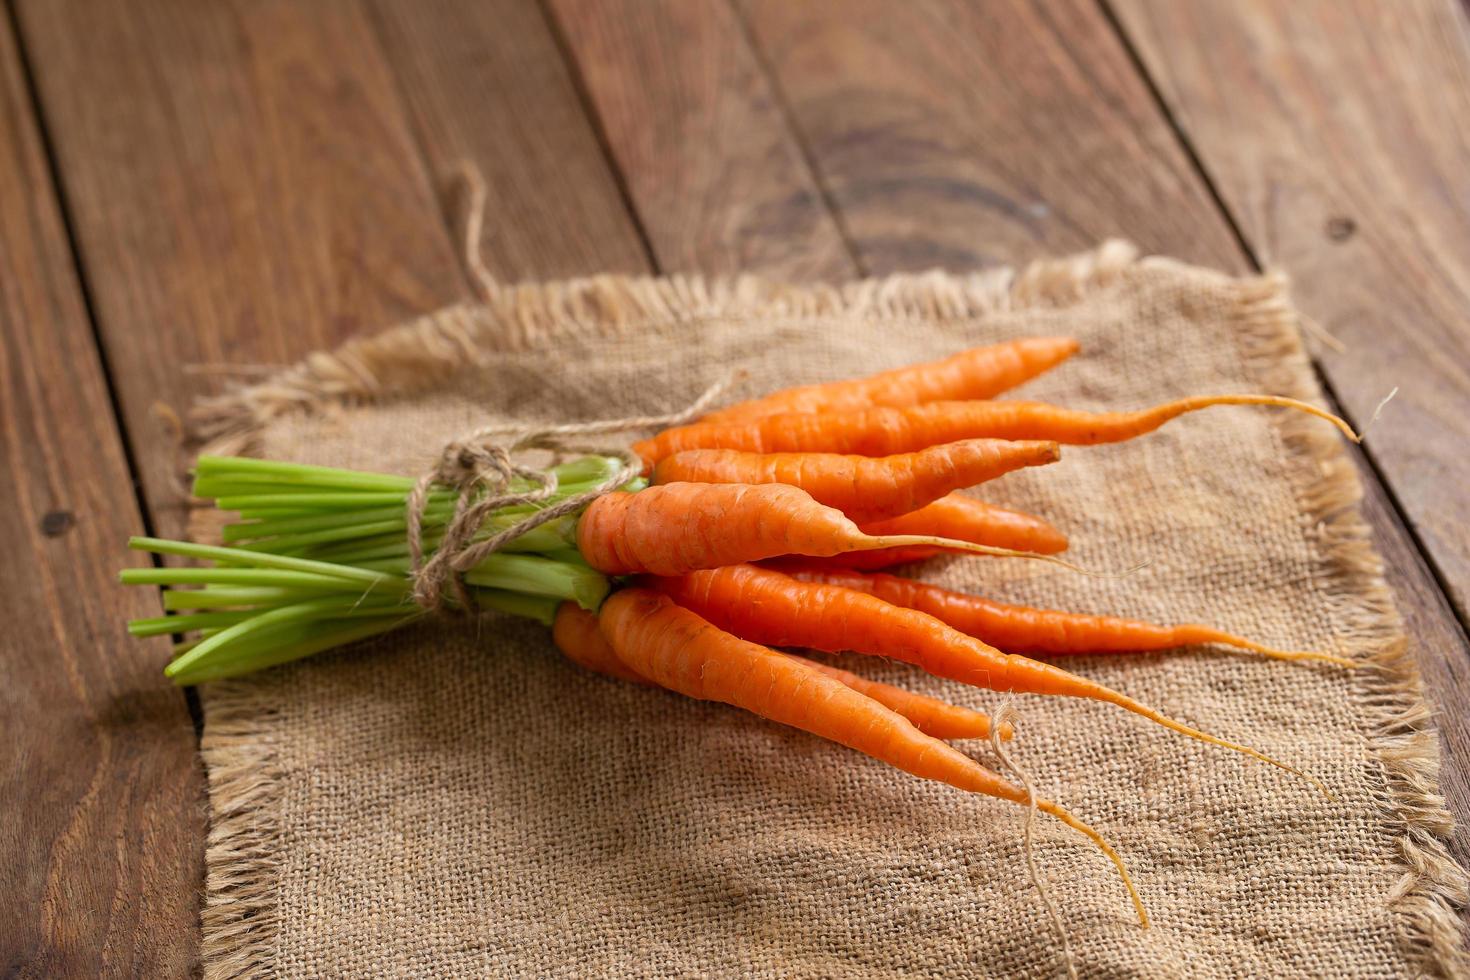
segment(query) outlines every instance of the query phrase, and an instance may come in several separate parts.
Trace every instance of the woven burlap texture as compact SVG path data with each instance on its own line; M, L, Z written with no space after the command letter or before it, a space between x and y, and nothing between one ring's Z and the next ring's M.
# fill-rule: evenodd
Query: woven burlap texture
M1021 808L915 779L833 744L715 705L596 677L562 660L536 623L451 619L306 663L202 691L212 810L203 948L208 976L483 976L1046 977L1062 970L1056 936L1024 869ZM959 559L916 568L932 580L1016 602L1166 621L1204 621L1281 648L1342 651L1372 664L1354 672L1205 651L1069 659L1066 665L1217 735L1242 740L1308 771L1331 788L1332 799L1281 771L1168 732L1109 705L1023 696L1015 757L1045 792L1100 829L1127 859L1156 923L1141 931L1111 866L1079 836L1042 817L1035 850L1085 977L1409 976L1461 970L1455 915L1465 879L1440 842L1450 823L1435 789L1436 751L1413 660L1357 511L1358 485L1337 433L1318 419L1271 410L1226 407L1184 418L1130 444L1066 450L1059 464L1002 478L980 495L1047 516L1072 535L1074 561L1101 570L1150 563L1125 578L1089 578L1025 560ZM218 450L418 475L445 441L488 420L569 421L675 409L737 365L750 373L737 395L880 370L1019 335L1076 335L1084 352L1023 392L1089 409L1136 407L1188 394L1256 390L1319 399L1281 278L1234 279L1109 244L1085 256L965 277L925 274L833 287L783 287L755 280L601 279L509 289L484 305L456 307L303 362L268 383L201 405L197 419ZM848 656L843 666L977 708L996 709L1000 696L932 678L906 666Z

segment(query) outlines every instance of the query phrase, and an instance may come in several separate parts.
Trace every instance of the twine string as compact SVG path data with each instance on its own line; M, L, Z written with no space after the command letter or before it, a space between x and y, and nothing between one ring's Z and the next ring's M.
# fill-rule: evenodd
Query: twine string
M485 210L488 197L486 185L478 167L467 158L458 164L458 176L465 186L468 196L464 214L464 236L462 244L462 258L467 271L484 302L491 302L500 294L500 285L484 264L481 247Z
M709 387L689 405L677 412L547 426L528 431L520 424L485 426L445 445L437 464L416 481L406 500L406 521L414 602L429 611L443 607L447 589L458 608L472 609L475 603L462 575L515 539L558 518L577 513L598 498L621 488L641 474L645 461L630 449L598 447L574 441L577 436L615 434L682 424L703 413L739 376L734 372ZM552 454L552 468L569 455L598 455L617 459L615 471L590 488L549 503L558 494L559 484L553 468L539 469L515 463L516 454L541 450ZM425 513L436 485L456 491L455 508L432 552L425 543ZM484 526L498 510L520 506L533 506L532 512L489 537L479 537ZM530 489L512 493L511 486L518 479L532 484Z
M1016 728L1018 716L1012 696L1007 696L994 716L991 724L990 743L1003 767L1011 772L1026 790L1028 806L1024 824L1023 850L1030 882L1036 891L1044 907L1051 925L1059 937L1063 961L1069 980L1078 980L1078 972L1066 926L1044 883L1035 858L1033 836L1035 819L1038 811L1036 793L1030 775L1014 761L1005 746L1000 734L1008 724Z

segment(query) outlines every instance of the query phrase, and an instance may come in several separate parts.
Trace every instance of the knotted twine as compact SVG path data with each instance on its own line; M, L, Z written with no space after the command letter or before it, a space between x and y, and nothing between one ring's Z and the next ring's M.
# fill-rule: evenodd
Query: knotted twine
M710 386L688 406L674 413L555 425L528 431L518 426L485 426L445 445L435 466L419 478L405 501L413 601L430 612L442 609L447 586L459 608L472 611L475 604L461 576L512 541L549 522L576 513L600 497L623 487L642 473L644 462L632 449L600 447L565 441L568 436L608 435L682 424L700 415L738 377L734 373ZM569 455L595 455L615 458L619 464L614 472L590 488L542 507L536 506L554 498L560 486L552 468ZM457 492L454 509L437 548L425 558L424 521L431 491L436 484ZM505 529L482 539L478 536L485 524L499 509L527 505L537 508ZM552 453L550 466L540 469L515 463L516 454L538 450ZM510 486L518 478L534 484L530 490L513 492ZM508 435L513 436L508 442L497 442Z
M547 523L578 512L598 498L622 488L643 472L644 460L629 449L590 446L565 442L567 436L610 435L682 424L698 416L741 375L733 373L709 387L684 409L671 413L549 426L529 431L515 425L485 426L444 445L437 464L417 480L405 503L413 600L428 612L442 609L447 586L460 609L473 610L474 601L461 576L510 542ZM477 167L469 161L460 162L456 175L466 188L462 258L468 276L487 303L500 293L500 285L485 265L480 251L488 189ZM568 455L593 455L616 458L620 465L613 473L589 489L542 507L536 506L555 497L559 488L554 468ZM456 491L455 507L438 546L425 558L424 517L435 484ZM529 505L536 508L527 517L484 539L477 539L486 522L501 508ZM551 452L551 464L542 469L516 464L514 455L535 450ZM534 484L530 490L511 493L511 484L518 478ZM504 445L494 440L512 436Z

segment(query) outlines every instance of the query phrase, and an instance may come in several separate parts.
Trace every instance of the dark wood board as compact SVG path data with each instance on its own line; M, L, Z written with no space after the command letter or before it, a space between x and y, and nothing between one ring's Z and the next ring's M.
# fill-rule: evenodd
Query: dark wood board
M448 176L467 160L483 174L488 193L482 251L487 267L501 281L649 270L649 259L632 216L625 205L547 21L535 3L507 0L471 3L443 0L409 4L388 0L370 0L384 48L394 68L431 173Z
M1320 364L1349 415L1361 425L1393 386L1400 390L1373 429L1368 448L1438 570L1463 622L1470 608L1470 436L1470 20L1459 0L1245 0L1228 3L1177 3L1170 0L1112 0L1118 17L1249 246L1263 263L1289 269L1302 309L1343 342L1344 351L1318 345ZM1178 38L1207 38L1210 44L1179 43Z
M1105 237L1128 237L1144 249L1241 271L1228 229L1211 211L1210 200L1106 22L1088 0L1028 4L863 0L832 4L753 0L741 6L760 54L769 66L863 266L872 272L987 266L1093 247Z
M550 5L613 158L649 239L659 268L666 272L698 271L708 274L758 273L785 279L831 279L851 276L852 263L839 229L797 145L777 97L749 45L737 15L723 2L694 4L673 0L551 0Z
M905 268L1022 262L1038 254L1088 247L1106 235L1121 234L1145 247L1238 273L1251 265L1160 110L1101 10L1083 2L968 5L924 2L898 8L875 0L829 5L750 0L742 8L761 54L769 64L863 264L875 274ZM1365 511L1412 634L1431 691L1443 709L1438 722L1447 757L1440 781L1452 812L1470 815L1470 689L1464 682L1470 645L1385 490L1359 451L1353 451L1366 491ZM1470 832L1460 829L1451 847L1462 862L1470 858Z
M202 874L203 778L185 697L160 676L168 641L142 643L128 639L124 624L129 617L159 615L159 603L150 590L125 590L116 583L116 570L148 562L125 548L126 538L143 530L127 462L55 196L23 69L7 18L0 18L0 461L0 539L7 544L0 565L0 613L6 628L0 651L0 858L0 972L7 976L177 976L192 973L198 952L197 903Z
M361 7L346 3L196 3L189 0L21 2L17 11L49 126L101 335L155 524L162 534L182 534L185 515L174 436L152 418L157 403L180 409L232 378L215 370L286 363L361 331L379 328L468 295L463 272L373 26Z

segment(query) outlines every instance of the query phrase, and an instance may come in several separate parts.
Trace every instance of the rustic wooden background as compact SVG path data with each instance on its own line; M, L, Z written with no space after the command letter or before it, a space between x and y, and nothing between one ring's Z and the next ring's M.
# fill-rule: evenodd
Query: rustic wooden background
M122 549L129 533L181 534L184 515L165 412L225 383L216 366L270 365L470 295L439 191L457 160L473 160L492 187L485 261L501 280L675 270L836 279L937 266L962 270L1086 248L1109 236L1237 273L1277 265L1293 273L1299 302L1345 349L1318 348L1321 377L1345 414L1360 425L1389 386L1402 386L1360 457L1369 516L1442 715L1445 792L1462 819L1470 809L1470 658L1465 634L1470 550L1470 30L1457 0L1067 0L1035 3L740 0L347 0L203 2L196 0L0 0L0 606L0 973L13 976L169 975L196 972L205 806L192 698L161 680L165 648L128 641L124 618L158 613L156 596L115 586L115 569L145 560Z

